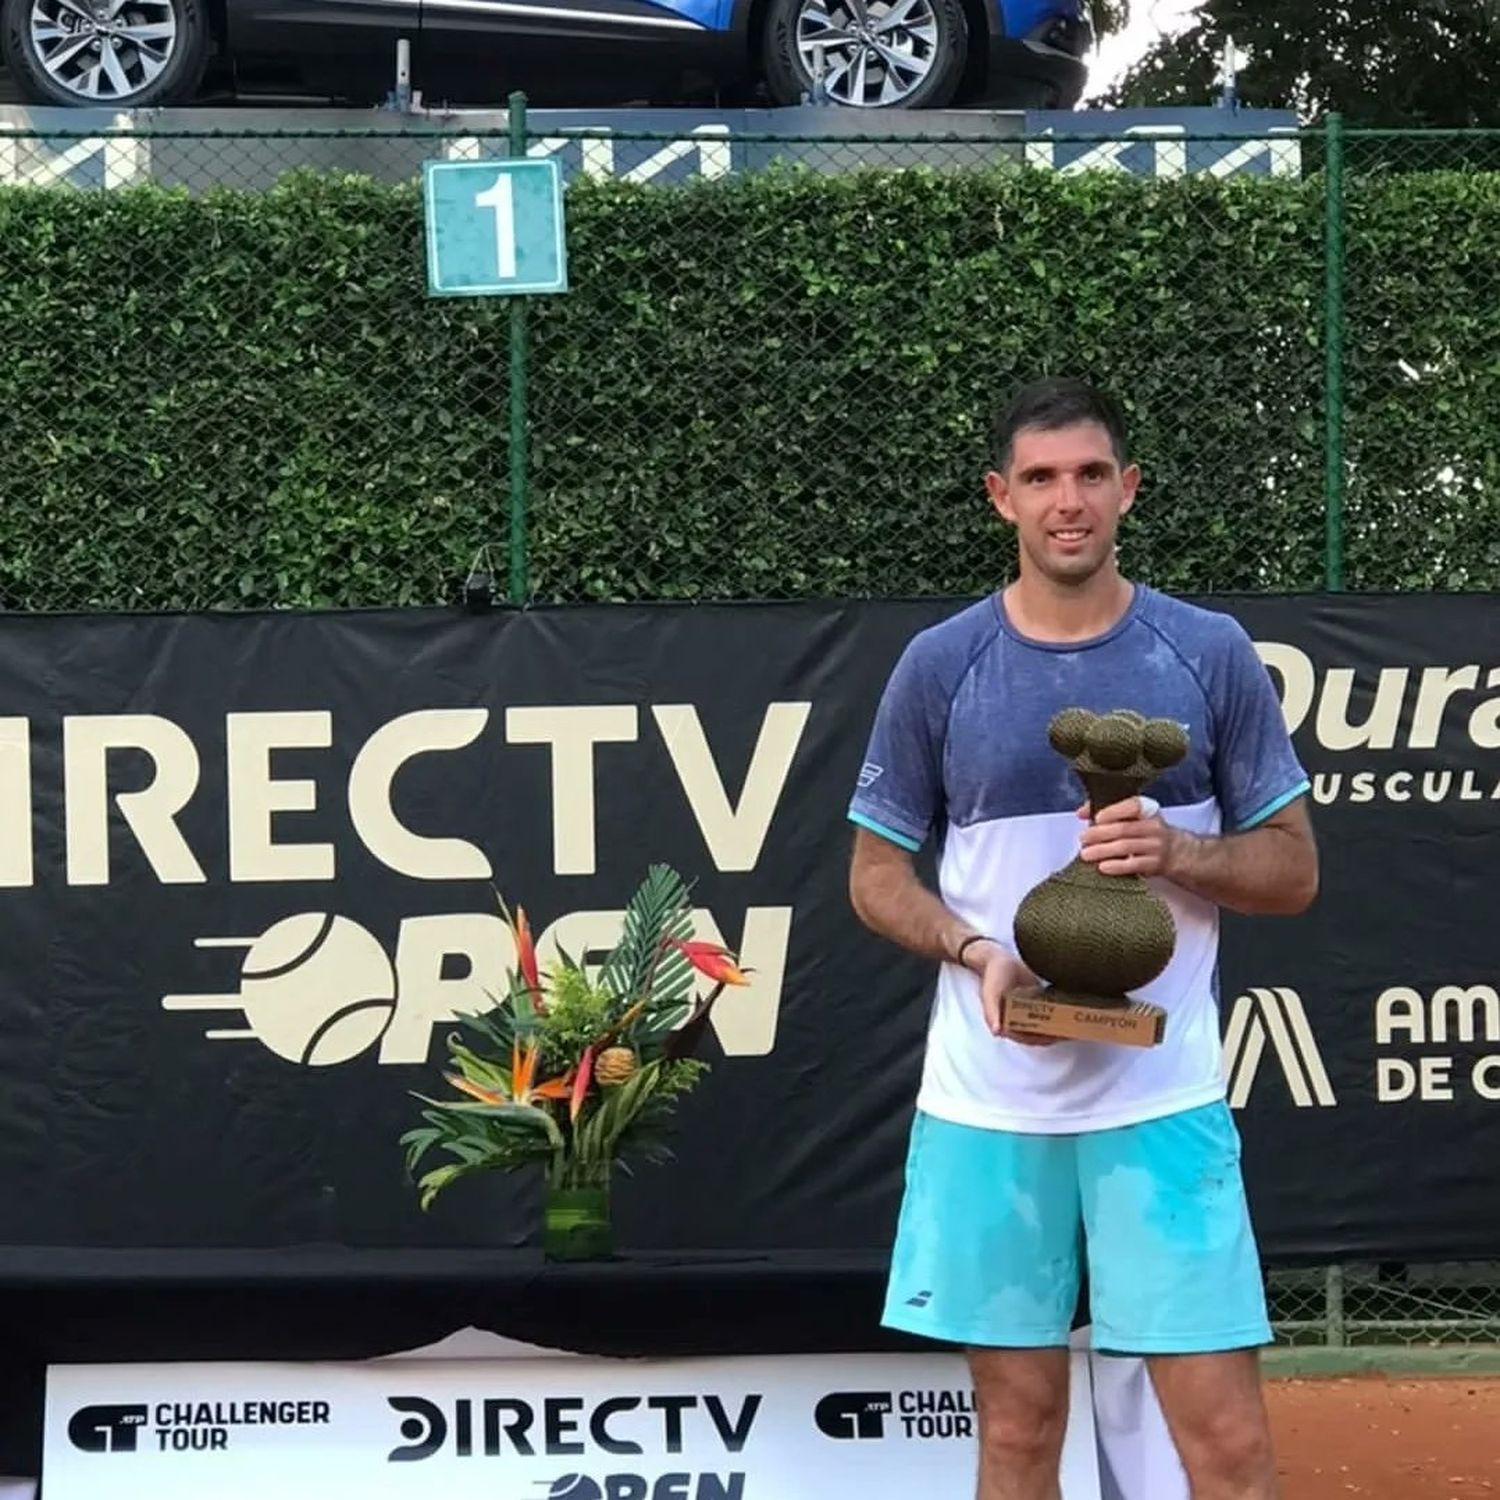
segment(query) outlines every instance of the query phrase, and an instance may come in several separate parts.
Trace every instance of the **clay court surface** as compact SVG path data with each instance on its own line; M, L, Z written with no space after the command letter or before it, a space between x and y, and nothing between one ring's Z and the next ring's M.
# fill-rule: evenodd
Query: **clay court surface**
M1277 1442L1284 1500L1494 1500L1500 1500L1500 1378L1405 1379L1361 1376L1353 1379L1279 1380L1268 1382L1268 1401Z

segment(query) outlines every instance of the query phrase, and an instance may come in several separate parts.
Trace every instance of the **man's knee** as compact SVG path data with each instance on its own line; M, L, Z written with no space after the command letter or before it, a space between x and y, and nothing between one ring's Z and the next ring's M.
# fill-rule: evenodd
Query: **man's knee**
M1221 1405L1205 1405L1177 1413L1174 1436L1185 1468L1195 1487L1207 1487L1212 1493L1263 1494L1274 1473L1274 1459L1270 1432L1260 1405L1247 1401L1226 1402Z
M983 1354L972 1361L980 1444L986 1458L1023 1466L1047 1462L1060 1453L1068 1418L1068 1369L1066 1355L1052 1351L1018 1352L1001 1355Z
M1256 1356L1250 1353L1238 1354L1173 1356L1151 1360L1152 1373L1167 1423L1195 1489L1217 1494L1269 1495L1274 1492L1274 1462L1270 1430L1260 1387Z
M1274 1463L1270 1431L1259 1408L1246 1405L1219 1409L1200 1414L1189 1433L1184 1434L1184 1445L1196 1449L1197 1463L1189 1466L1207 1471L1222 1485L1249 1488L1273 1471Z
M1066 1404L1040 1406L1002 1399L982 1408L979 1417L979 1436L982 1452L989 1458L1023 1466L1030 1466L1052 1460L1060 1452L1066 1428Z

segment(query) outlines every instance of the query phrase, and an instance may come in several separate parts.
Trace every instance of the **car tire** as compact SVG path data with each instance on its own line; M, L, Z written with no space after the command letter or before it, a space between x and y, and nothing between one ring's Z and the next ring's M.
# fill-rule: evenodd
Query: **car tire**
M924 50L925 73L898 97L884 103L872 98L860 106L851 98L838 98L839 83L831 91L831 102L849 107L920 109L943 108L953 100L963 80L970 44L969 28L961 0L915 0L925 10L935 35ZM813 89L812 69L799 44L799 21L814 7L828 14L847 14L852 0L830 0L820 5L817 0L772 0L766 12L763 45L763 67L767 90L774 104L784 106L799 104ZM888 14L895 6L895 0L858 0L860 10ZM846 89L851 80L841 80Z
M131 17L146 21L170 13L176 29L162 67L148 78L143 77L140 55L131 48L126 30L120 70L130 83L140 79L140 86L123 90L107 79L108 92L92 96L85 87L70 87L67 72L60 78L50 69L33 29L36 0L0 0L0 49L22 96L33 104L118 109L190 103L196 95L210 55L212 36L203 0L126 0L120 15L127 28Z

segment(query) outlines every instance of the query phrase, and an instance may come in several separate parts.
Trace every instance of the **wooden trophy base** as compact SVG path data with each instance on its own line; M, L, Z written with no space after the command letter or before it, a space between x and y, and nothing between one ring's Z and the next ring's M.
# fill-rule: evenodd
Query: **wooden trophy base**
M1002 1022L1006 1029L1015 1033L1143 1047L1159 1046L1165 1034L1166 1014L1164 1008L1148 1002L1075 995L1044 986L1012 991L1002 998Z

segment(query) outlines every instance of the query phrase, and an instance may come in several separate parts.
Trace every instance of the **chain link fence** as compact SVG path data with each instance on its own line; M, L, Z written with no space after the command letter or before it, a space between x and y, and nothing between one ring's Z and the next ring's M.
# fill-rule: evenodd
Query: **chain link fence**
M1338 1349L1400 1346L1417 1349L1450 1350L1500 1344L1500 1264L1412 1265L1393 1263L1336 1265L1298 1270L1273 1270L1268 1276L1272 1321L1279 1345L1291 1348L1321 1347Z
M1296 172L1296 142L1252 142L1258 173L1089 171L1117 142L1075 142L1063 168L1040 165L1040 141L755 143L787 154L764 168L654 191L615 182L575 187L573 236L591 291L535 311L532 581L540 598L979 594L1012 565L1008 536L983 499L989 420L1011 388L1039 370L1082 371L1122 394L1150 483L1124 540L1130 567L1173 589L1315 586L1320 566L1318 383L1321 199ZM1248 144L1240 140L1197 144L1208 160L1228 161ZM608 503L624 469L630 505Z
M977 595L1012 568L1008 537L983 498L989 419L1017 383L1041 372L1083 373L1124 400L1146 484L1121 540L1127 570L1173 591L1492 589L1500 585L1500 260L1500 134L1297 131L1273 137L1024 137L976 120L973 135L797 138L702 129L676 137L530 130L519 109L504 129L400 122L359 130L0 132L0 452L5 453L0 606L29 611L434 604L453 599L480 569L514 602ZM420 177L423 162L520 154L559 161L566 184L568 292L536 298L428 296ZM1270 1273L1277 1337L1288 1346L1446 1346L1500 1342L1500 1266L1346 1266Z

